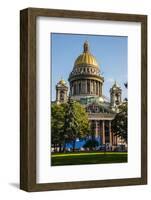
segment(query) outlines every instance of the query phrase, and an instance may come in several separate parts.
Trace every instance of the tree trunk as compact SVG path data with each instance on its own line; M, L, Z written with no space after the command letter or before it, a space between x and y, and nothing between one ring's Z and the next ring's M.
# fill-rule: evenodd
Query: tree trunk
M63 151L64 152L65 152L66 142L64 140Z
M92 137L92 141L96 140L95 139L95 134L93 132L91 136Z
M75 145L76 141L74 139L73 141L73 153L75 150Z
M59 146L59 152L61 152L62 148L61 149L62 145L60 143Z

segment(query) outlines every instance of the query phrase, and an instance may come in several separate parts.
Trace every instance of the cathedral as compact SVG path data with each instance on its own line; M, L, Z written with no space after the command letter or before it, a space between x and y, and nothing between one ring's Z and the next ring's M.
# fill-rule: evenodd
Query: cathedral
M68 94L74 100L80 102L85 108L89 119L91 130L95 133L95 137L100 141L100 145L105 145L107 144L110 148L114 149L118 145L123 144L125 145L121 139L113 134L111 128L111 122L115 116L118 112L118 108L122 103L122 90L120 86L115 82L110 89L110 100L103 95L103 90L104 78L101 73L100 68L95 57L91 54L88 42L86 41L83 45L83 51L77 58L74 63L73 68L69 75L68 82L69 80L69 89L66 82L62 79L57 83L56 88L56 104L64 103L68 101Z

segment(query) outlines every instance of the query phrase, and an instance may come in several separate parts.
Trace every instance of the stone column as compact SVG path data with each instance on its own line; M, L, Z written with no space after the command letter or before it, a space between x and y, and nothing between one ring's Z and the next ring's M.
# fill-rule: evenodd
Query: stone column
M100 146L102 143L102 122L103 121L99 120L99 130L100 142Z
M113 133L113 145L116 146L116 137Z
M102 139L104 145L105 143L105 121L103 119L102 124Z
M89 80L86 81L87 85L86 83L87 87L87 89L86 93L88 94L88 86Z
M76 94L78 95L79 88L78 81L76 81Z
M85 89L84 93L87 94L87 80L85 80Z
M95 84L93 79L93 94L95 94Z
M109 132L110 144L112 147L112 136L111 125L111 121L109 119Z
M96 80L96 95L98 95L98 82Z
M115 145L117 145L117 134L115 137Z
M98 81L98 96L100 96L100 85Z
M80 85L79 90L80 88L79 93L80 94L81 94L81 90L82 86L81 81L79 81L79 87Z
M75 82L76 88L76 96L78 92L78 86L77 81Z
M91 80L89 80L90 90L90 95L91 93Z
M94 93L93 92L93 82L94 81L90 80L90 94Z
M85 81L81 80L81 92L83 95L84 91L84 82Z
M96 119L95 124L95 136L98 137L98 128L97 124L98 124Z
M75 84L75 88L74 95L78 94L77 93L77 84L75 80L74 86Z
M77 94L79 94L79 81L77 81Z
M99 96L101 96L101 83L99 81Z
M99 97L99 82L97 82L97 93Z
M94 81L94 93L96 96L96 81Z

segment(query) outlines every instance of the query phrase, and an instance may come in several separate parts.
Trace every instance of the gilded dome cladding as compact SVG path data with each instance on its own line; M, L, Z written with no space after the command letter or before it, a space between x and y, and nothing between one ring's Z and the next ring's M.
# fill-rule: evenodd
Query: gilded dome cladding
M66 84L65 80L61 79L59 82L59 84L61 84L66 85Z
M62 79L57 83L58 88L59 87L67 87L66 81Z
M84 47L83 53L79 56L78 57L75 61L74 66L75 67L85 65L89 65L93 66L97 68L99 68L99 66L95 58L89 51L89 46L87 40L84 44L83 49Z
M84 53L79 56L78 57L75 62L74 65L74 66L81 65L85 65L83 64L88 65L92 65L98 68L98 64L94 56L89 53Z

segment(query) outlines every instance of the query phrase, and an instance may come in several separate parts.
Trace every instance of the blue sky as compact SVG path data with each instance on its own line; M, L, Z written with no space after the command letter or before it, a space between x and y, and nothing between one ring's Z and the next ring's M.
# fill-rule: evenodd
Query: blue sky
M86 40L89 42L89 46L91 54L95 57L100 67L100 70L104 77L103 94L109 98L110 96L109 91L115 80L121 86L122 90L122 98L127 97L127 91L124 87L124 83L127 82L127 73L128 68L127 63L127 59L128 38L125 36L117 36L89 35L81 34L83 35L73 34L68 34L52 33L50 37L51 43L51 54L52 62L51 60L52 86L51 84L52 93L51 91L52 100L56 100L55 99L56 94L55 87L58 81L62 78L68 83L69 74L72 70L74 63L75 59L83 52L83 44Z

